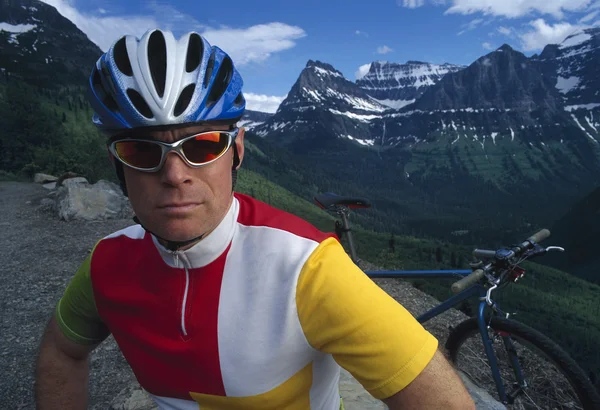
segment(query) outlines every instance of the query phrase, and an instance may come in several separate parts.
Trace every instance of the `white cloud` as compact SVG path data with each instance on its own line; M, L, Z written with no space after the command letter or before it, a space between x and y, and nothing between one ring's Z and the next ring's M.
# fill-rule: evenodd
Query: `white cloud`
M596 11L595 11L588 14L579 20L579 23L585 23L590 21L594 19L600 12L600 10Z
M483 44L482 42L482 47L486 50L494 50L494 47L488 42L484 42Z
M534 30L521 35L522 46L525 51L541 50L544 47L549 44L558 44L565 40L565 38L572 34L579 29L584 28L581 26L573 25L566 22L557 23L553 25L549 25L542 19L538 19L529 23L534 29Z
M68 19L87 35L89 39L105 51L109 48L111 44L124 34L131 34L140 36L150 28L159 26L158 20L151 16L132 16L110 17L104 17L81 13L66 0L42 0L46 3L56 8L61 15Z
M101 8L100 8L96 11L98 11L98 13L102 14L106 14L107 12L105 9Z
M497 29L497 31L500 33L504 35L509 36L511 35L513 31L512 28L502 26Z
M355 76L356 80L360 79L366 75L370 69L371 65L371 63L361 65L355 73Z
M461 35L468 31L471 31L477 28L484 20L485 19L480 18L476 19L475 19L468 23L461 25L462 30L456 35Z
M295 46L295 41L305 36L304 30L299 27L277 22L256 25L245 28L237 28L225 27L213 28L201 24L191 16L182 13L170 6L157 3L147 3L150 14L133 16L104 16L100 14L81 13L67 0L43 0L48 4L54 6L61 14L72 22L87 35L90 40L96 44L105 52L112 43L125 34L129 34L141 37L148 29L157 28L174 31L177 36L189 31L196 31L204 35L211 44L218 46L231 55L236 64L241 65L252 62L260 62L266 60L274 53L286 50Z
M386 54L393 51L394 50L386 45L385 45L377 48L377 53L380 54Z
M266 60L274 53L286 50L295 47L295 40L306 36L306 33L299 27L277 22L272 23L256 25L244 29L224 28L207 30L202 33L211 44L217 45L231 55L236 64L245 64L251 62L258 62Z
M445 13L473 14L480 12L487 15L503 16L511 18L521 17L529 14L533 12L538 12L542 14L548 14L558 18L562 18L565 11L584 11L592 2L592 0L488 0L452 0L452 5Z
M287 96L287 95L281 97L277 96L269 96L260 94L248 93L243 93L246 100L246 108L250 110L271 113L275 113L277 109L281 103Z
M421 7L425 4L425 0L397 0L397 4L408 8L416 8Z
M357 30L356 29L355 34L360 36L363 35L361 36L369 37L368 33L365 32L360 30Z

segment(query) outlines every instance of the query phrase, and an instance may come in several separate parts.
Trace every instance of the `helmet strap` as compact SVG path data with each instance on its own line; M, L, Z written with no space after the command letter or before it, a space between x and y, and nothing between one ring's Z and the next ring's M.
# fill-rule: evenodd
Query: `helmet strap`
M176 251L182 247L189 245L202 239L205 234L199 236L185 241L174 241L168 240L159 236L145 227L135 215L133 219L137 224L141 225L143 229L165 243L166 248L171 251Z

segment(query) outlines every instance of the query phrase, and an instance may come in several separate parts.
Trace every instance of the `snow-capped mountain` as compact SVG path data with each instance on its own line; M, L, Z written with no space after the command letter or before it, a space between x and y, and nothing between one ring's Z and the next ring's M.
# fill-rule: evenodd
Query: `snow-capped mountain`
M372 97L377 99L380 103L395 109L399 109L414 102L419 97L431 86L439 82L446 74L462 70L464 66L449 64L438 65L415 61L409 61L405 64L382 61L371 62L368 72L355 82Z
M252 130L256 127L261 125L273 115L272 113L267 113L258 111L254 111L246 109L243 117L238 123L238 127L243 127L247 130Z
M555 87L561 95L565 110L572 111L581 108L591 108L598 107L600 103L600 54L600 28L582 30L570 36L558 45L547 45L539 57L535 56L533 60L539 63L544 74L550 77Z
M54 7L37 0L5 0L0 2L0 70L5 76L13 76L25 79L28 83L41 85L74 84L72 83L84 84L96 59L102 54L101 50L94 44L71 22L58 13Z
M317 138L323 133L333 133L339 137L351 139L365 145L373 144L369 127L372 120L381 116L389 107L379 103L353 82L345 78L342 73L331 66L322 62L309 60L306 66L275 114L262 125L255 128L257 134L263 136L268 135L283 141L297 138L303 140Z

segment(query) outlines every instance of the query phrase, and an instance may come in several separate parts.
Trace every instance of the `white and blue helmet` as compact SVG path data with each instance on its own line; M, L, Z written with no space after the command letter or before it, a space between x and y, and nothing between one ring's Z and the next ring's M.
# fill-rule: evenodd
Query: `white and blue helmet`
M134 128L199 123L203 122L233 124L241 118L245 109L245 99L242 93L243 81L232 60L223 50L211 44L198 33L191 32L176 40L170 31L148 30L140 39L129 35L121 37L97 61L89 79L89 100L94 111L93 122L102 132L112 135Z

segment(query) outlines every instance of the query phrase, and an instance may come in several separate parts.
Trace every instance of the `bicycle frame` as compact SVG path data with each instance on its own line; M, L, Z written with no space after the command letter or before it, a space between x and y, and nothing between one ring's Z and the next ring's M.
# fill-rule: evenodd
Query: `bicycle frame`
M461 302L479 294L479 304L477 316L479 331L490 366L492 374L501 402L505 404L508 403L505 387L502 381L495 354L488 333L485 312L487 305L487 289L481 284L477 284L449 298L416 318L420 323L424 323L434 317L438 316ZM424 279L459 279L474 272L470 270L400 270L364 271L371 278ZM517 380L521 387L526 386L512 342L510 337L502 336L503 340L510 358L511 364ZM348 220L349 209L345 208L340 208L337 213L342 217L344 231L347 235L352 260L358 264L357 254ZM494 301L492 307L492 314L504 314Z

